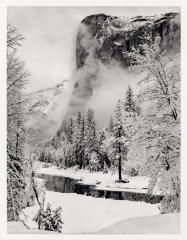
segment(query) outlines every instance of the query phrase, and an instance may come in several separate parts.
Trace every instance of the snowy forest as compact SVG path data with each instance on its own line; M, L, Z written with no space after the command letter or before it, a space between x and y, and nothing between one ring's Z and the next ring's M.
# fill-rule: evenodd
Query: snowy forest
M42 125L46 119L47 113L43 114L39 122L38 113L42 111L36 99L36 94L25 94L24 90L32 78L32 72L27 71L25 64L19 57L19 50L24 44L25 39L13 23L8 23L7 28L7 218L9 229L17 229L18 233L45 233L49 231L61 233L74 233L72 221L77 221L82 213L84 219L83 224L75 228L75 233L95 232L110 233L109 225L119 230L114 233L129 233L124 224L123 229L118 229L117 222L128 218L162 216L175 218L180 211L180 85L180 49L170 51L163 46L163 34L152 31L153 25L141 30L140 43L127 46L123 52L127 66L120 66L133 76L140 76L136 86L128 82L122 90L123 96L117 96L114 105L109 106L111 110L107 121L101 126L100 122L105 114L98 115L97 105L78 106L74 111L80 96L79 88L75 82L73 96L56 132L46 137L47 133L55 122L51 121L47 126ZM101 54L98 49L104 49L104 40L122 31L129 31L141 28L145 21L150 21L137 16L133 23L125 21L125 23L119 18L106 18L101 28L93 38L98 44L94 54ZM177 14L169 13L154 21L156 27L159 21L173 21ZM74 217L70 208L75 205L82 210ZM57 86L54 94L55 98L65 90L60 91L61 84ZM99 221L95 228L86 224L87 219L93 222ZM123 43L112 40L118 50ZM84 216L90 208L94 208L98 213L90 213ZM89 81L94 81L95 75L91 72ZM27 123L32 119L37 119L35 125ZM117 213L113 206L120 212L118 217L112 217ZM108 64L96 58L99 64ZM49 100L43 100L43 106L47 105ZM15 223L21 223L21 231ZM84 63L82 69L90 66ZM170 220L166 218L166 224L170 224ZM111 212L104 217L109 208ZM132 230L131 235L137 231ZM101 221L106 222L102 226ZM103 92L102 101L105 97ZM104 104L110 105L109 101ZM85 101L89 102L87 96ZM131 217L129 212L133 212Z

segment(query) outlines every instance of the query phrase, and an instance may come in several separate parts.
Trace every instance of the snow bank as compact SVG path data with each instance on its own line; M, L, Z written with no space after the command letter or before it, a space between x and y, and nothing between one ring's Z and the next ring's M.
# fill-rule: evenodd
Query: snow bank
M41 230L37 229L30 229L26 228L22 222L8 222L7 225L7 233L10 234L52 234L55 232Z
M67 234L71 234L75 233L79 234L84 233L94 233L110 225L114 224L119 221L129 218L143 216L147 216L159 214L158 205L156 204L150 204L142 202L123 201L117 200L108 199L100 198L95 198L90 196L86 196L73 193L62 193L46 191L46 203L50 202L53 209L59 206L63 207L62 208L62 219L64 223L62 233ZM38 206L26 208L22 216L26 215L27 217L26 223L32 228L37 228L36 224L32 221L33 217L38 210Z
M116 223L97 232L97 234L179 234L180 232L180 214L168 214L166 215L159 215L144 217L139 217L120 221Z

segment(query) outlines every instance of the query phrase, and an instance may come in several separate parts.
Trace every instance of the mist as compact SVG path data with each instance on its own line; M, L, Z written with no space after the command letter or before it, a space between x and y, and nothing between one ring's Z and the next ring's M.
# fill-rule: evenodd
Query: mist
M92 108L94 111L96 115L96 120L99 126L102 127L106 126L109 120L111 115L113 115L115 106L116 106L118 100L121 99L122 101L125 99L125 95L128 85L130 85L132 89L134 94L138 94L138 87L137 83L144 75L143 73L138 75L133 73L129 73L128 71L121 67L116 63L106 66L100 63L100 69L97 81L100 83L100 86L94 89L93 94L89 101L87 102L86 107L87 108Z
M112 114L118 99L124 100L127 87L130 85L135 95L138 91L138 81L142 79L144 75L143 73L141 74L130 73L127 68L122 67L119 63L112 59L106 63L102 63L99 59L95 57L95 50L99 45L98 41L91 36L87 29L85 25L81 24L79 28L79 37L78 48L84 48L88 56L84 60L83 66L79 68L75 71L73 75L72 82L76 82L75 83L73 91L67 111L69 113L75 113L79 111L85 112L88 108L92 108L94 111L96 116L96 120L99 127L104 127L108 123L109 119Z

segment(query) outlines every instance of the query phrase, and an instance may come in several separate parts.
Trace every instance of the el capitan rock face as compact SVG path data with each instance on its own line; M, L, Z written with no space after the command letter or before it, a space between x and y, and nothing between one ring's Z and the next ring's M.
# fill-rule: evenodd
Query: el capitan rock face
M94 15L89 16L82 20L82 24L86 27L88 33L85 33L85 29L81 28L78 33L77 39L76 54L76 64L78 69L84 66L86 60L90 53L91 48L92 49L94 57L97 58L104 63L109 63L112 59L117 61L119 63L124 67L129 66L129 60L127 54L124 52L129 52L133 47L138 48L142 42L142 38L145 34L149 32L152 34L153 38L157 36L161 36L161 49L169 51L179 51L180 47L180 18L179 14L175 13L167 13L158 17L156 16L152 16L148 17L138 16L131 18L126 18L114 17L102 14ZM93 50L93 40L94 38L95 45Z
M130 65L130 60L127 54L133 47L138 48L140 44L141 44L146 33L151 32L153 39L158 35L161 39L161 50L165 50L169 53L172 54L180 51L180 15L177 13L168 13L159 16L138 16L131 18L119 17L115 17L103 14L100 14L88 16L82 20L78 31L76 45L76 64L77 70L74 77L75 83L73 93L70 102L68 112L74 113L80 110L84 111L86 104L93 95L95 89L100 86L101 78L100 73L101 73L103 65L112 68L115 63L124 70Z

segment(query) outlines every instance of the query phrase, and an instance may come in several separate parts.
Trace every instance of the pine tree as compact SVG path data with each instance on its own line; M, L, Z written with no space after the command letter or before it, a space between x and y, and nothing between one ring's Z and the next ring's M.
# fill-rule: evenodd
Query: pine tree
M106 139L105 132L103 129L99 132L98 136L99 135L98 139L99 138L98 142L99 146L101 146L104 139L105 140Z
M45 219L43 223L43 226L45 230L52 231L53 229L52 220L53 218L52 213L51 206L48 202L44 215L44 219Z
M58 132L59 132L59 136L60 134L60 132L64 132L66 137L68 141L68 142L72 144L73 142L73 136L74 122L73 117L71 115L67 115L63 121L62 125Z
M122 103L120 99L119 99L116 106L114 111L115 117L114 130L114 134L115 132L117 127L122 127Z
M75 161L74 161L77 166L78 164L81 169L83 164L84 144L84 120L80 112L78 112L77 117L74 128L73 139L73 149L74 153Z
M59 207L54 211L52 221L53 230L60 233L62 232L62 228L63 224L62 218L61 214L62 216L62 209L63 208Z
M136 111L134 99L134 96L131 88L129 84L127 91L126 92L126 96L124 104L124 107L125 111L130 112L134 112Z
M38 229L44 229L45 214L43 208L40 208L37 213L35 217L33 219L38 225Z
M141 110L140 108L134 99L135 99L132 89L129 85L128 88L126 92L125 100L123 104L123 109L122 113L123 117L123 127L125 130L126 136L128 140L128 148L132 147L131 146L131 140L132 136L134 136L136 132L136 125L140 116Z
M107 129L110 134L113 134L114 128L114 121L112 115L109 121L109 124Z
M93 151L97 152L97 146L96 129L96 125L94 113L92 109L88 109L86 117L85 132L85 165L89 165L89 160L91 159L91 155Z
M115 115L114 130L114 136L115 140L114 143L116 156L116 160L118 165L118 173L119 181L122 181L122 161L126 161L127 150L126 143L126 135L123 126L123 119L122 108L122 104L121 100L118 100L116 107L114 111Z
M101 129L100 131L99 129L98 136L98 156L99 160L98 164L99 170L103 170L106 169L106 165L109 164L109 160L107 155L105 151L103 151L103 143L106 139L106 135L105 131L106 133L105 129ZM105 172L106 174L106 171Z
M85 139L86 141L85 136L85 119L84 115L82 115L81 124L80 122L81 134L81 143L80 141L81 146L80 161L80 170L83 166L85 157L85 146L86 144Z
M138 114L140 113L140 109L136 102L135 101L134 95L132 89L130 85L129 85L126 92L125 99L124 104L123 102L123 107L125 112L130 114L131 115Z

